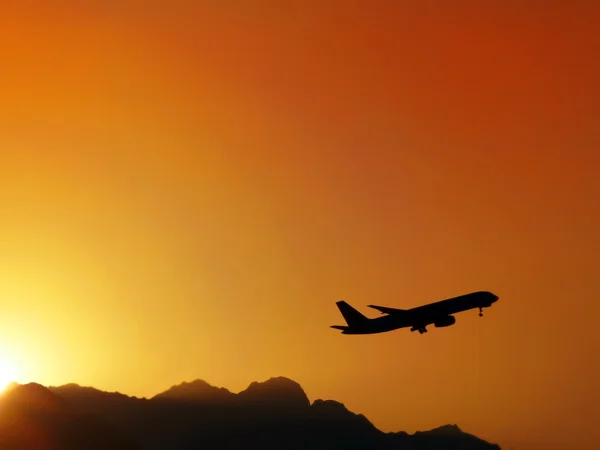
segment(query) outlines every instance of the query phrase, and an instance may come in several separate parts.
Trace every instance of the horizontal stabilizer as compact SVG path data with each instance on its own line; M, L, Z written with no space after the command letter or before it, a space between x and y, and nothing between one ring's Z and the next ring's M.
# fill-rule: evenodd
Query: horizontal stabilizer
M368 305L368 307L375 309L379 311L383 314L390 314L390 315L394 314L398 314L405 313L407 310L381 306L373 305Z
M334 326L332 326L330 327L336 329L341 330L345 330L349 328L345 326L332 325Z

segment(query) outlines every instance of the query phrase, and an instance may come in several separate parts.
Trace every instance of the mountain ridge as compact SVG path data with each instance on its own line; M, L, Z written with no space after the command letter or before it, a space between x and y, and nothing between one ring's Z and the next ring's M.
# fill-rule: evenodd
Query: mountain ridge
M343 403L328 399L318 399L310 402L300 383L285 377L273 377L263 381L250 383L247 388L237 393L213 385L201 379L175 385L149 398L132 397L118 392L108 392L74 383L45 387L35 383L13 386L10 391L0 396L0 406L22 404L21 397L28 399L28 414L38 418L36 407L42 411L45 404L60 405L55 408L65 419L56 426L60 433L70 436L74 434L85 441L86 436L69 429L69 425L83 419L90 438L96 440L96 448L103 448L99 442L106 442L106 448L119 448L141 450L181 450L222 448L231 449L366 449L431 450L435 449L458 450L499 450L500 446L485 441L460 429L456 424L443 425L428 431L420 431L410 434L403 431L383 432L370 422L366 416L349 411ZM0 425L0 440L7 430ZM44 425L47 433L51 434L53 427ZM112 439L119 445L107 443ZM72 449L66 446L53 449ZM13 398L12 404L5 398ZM103 434L102 441L97 434Z

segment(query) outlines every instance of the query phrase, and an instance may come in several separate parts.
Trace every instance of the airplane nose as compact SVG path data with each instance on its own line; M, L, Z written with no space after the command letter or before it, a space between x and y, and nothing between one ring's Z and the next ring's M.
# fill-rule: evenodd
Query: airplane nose
M492 302L496 302L499 298L497 295L493 294L493 297Z

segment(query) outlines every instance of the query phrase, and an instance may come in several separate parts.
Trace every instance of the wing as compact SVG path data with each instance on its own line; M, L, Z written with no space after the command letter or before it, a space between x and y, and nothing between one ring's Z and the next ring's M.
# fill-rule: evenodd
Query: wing
M368 307L375 309L379 311L383 314L391 314L389 315L406 313L407 310L381 306L373 305L368 305Z

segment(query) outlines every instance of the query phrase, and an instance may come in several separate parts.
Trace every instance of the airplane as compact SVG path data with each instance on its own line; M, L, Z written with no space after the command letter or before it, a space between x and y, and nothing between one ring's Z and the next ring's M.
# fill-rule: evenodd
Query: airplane
M381 312L385 316L374 318L368 318L343 300L335 302L347 323L347 326L334 325L330 328L342 330L342 334L372 334L386 332L402 328L411 327L410 332L418 331L422 334L428 331L427 326L432 324L436 327L446 327L454 324L457 320L452 314L477 308L479 309L479 317L483 316L483 308L489 308L499 297L489 291L479 291L409 309L402 309L373 305L368 306Z

